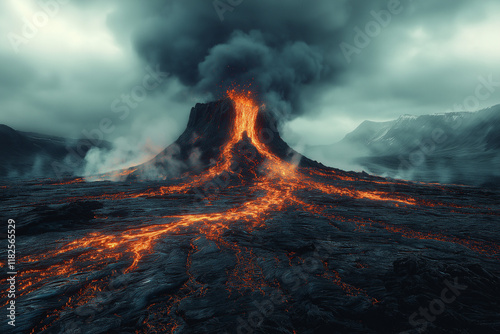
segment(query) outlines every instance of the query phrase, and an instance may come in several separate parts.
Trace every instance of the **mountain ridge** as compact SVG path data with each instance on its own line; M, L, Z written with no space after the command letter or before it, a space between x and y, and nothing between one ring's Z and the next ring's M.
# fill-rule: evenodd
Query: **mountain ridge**
M416 181L450 183L463 183L473 185L495 185L500 175L493 166L500 164L500 104L474 112L455 112L440 114L418 115L402 115L395 120L382 122L364 121L353 131L348 134L340 141L332 145L308 147L303 152L324 163L335 164L341 155L350 160L350 165L376 175L407 179Z
M98 145L94 145L91 141L83 139L72 139L30 132L18 131L4 124L0 124L0 158L3 163L0 166L0 177L15 177L22 178L43 177L56 178L64 176L74 176L83 168L85 163L84 158L86 153L93 147L108 149L112 146L109 142L103 141ZM64 175L60 175L54 166L64 166ZM71 157L74 163L69 164L64 160L68 157Z

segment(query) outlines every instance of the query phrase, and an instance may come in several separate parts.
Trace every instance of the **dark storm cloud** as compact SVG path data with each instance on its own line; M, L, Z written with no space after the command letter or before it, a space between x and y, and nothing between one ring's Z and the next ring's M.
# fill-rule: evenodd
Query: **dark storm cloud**
M187 0L117 1L75 0L68 2L50 22L15 55L6 37L0 41L0 122L19 128L78 137L83 130L97 127L102 117L109 117L111 102L141 82L145 66L161 65L162 70L171 74L165 88L151 93L125 122L116 122L117 130L109 136L134 136L152 124L168 124L169 129L180 127L168 138L173 139L181 131L190 109L195 103L217 98L230 85L253 83L252 87L269 106L284 109L299 121L308 117L312 125L305 127L296 122L296 129L310 129L305 140L320 138L317 133L337 133L341 136L366 119L377 120L393 119L404 113L425 113L442 112L474 91L478 76L494 75L494 80L499 81L498 51L494 17L499 8L497 1L433 0L365 0L348 1L320 0L305 1L293 0ZM386 11L391 3L401 9L379 33L348 62L340 47L343 42L356 46L356 29L365 30L367 23L374 21L373 12ZM22 31L23 17L31 15L17 9L28 6L40 11L36 1L0 2L0 28L4 34ZM498 100L488 99L483 106L494 104ZM491 28L483 25L492 20Z
M115 40L114 33L106 26L106 17L116 3L110 2L105 3L93 1L69 1L63 4L53 0L32 1L28 0L21 2L1 2L0 7L0 112L0 124L5 124L18 130L44 133L72 138L85 137L84 133L98 128L102 119L109 118L114 120L115 130L103 139L112 140L119 136L130 136L132 141L137 139L141 124L144 133L149 127L163 124L171 131L173 124L184 121L183 111L188 114L193 101L182 104L169 102L170 94L165 90L176 91L176 82L167 82L153 91L148 91L147 98L139 102L127 119L121 120L111 109L112 102L123 94L129 94L132 88L141 84L146 73L146 65L139 61L134 51ZM175 139L176 131L170 132L162 137L167 141ZM51 8L51 15L43 8ZM175 112L164 112L175 108ZM131 133L132 129L138 133ZM161 145L168 144L162 141ZM154 124L149 123L154 119Z
M115 14L110 21L117 30L130 29L137 52L150 63L160 63L163 69L178 77L182 83L202 92L209 92L218 98L229 86L250 84L265 100L274 99L288 102L295 106L300 98L300 87L332 81L340 68L336 53L342 28L354 10L345 1L316 1L312 2L298 1L269 1L242 1L238 6L217 7L218 1L154 1L137 10L134 5ZM134 18L130 11L141 13ZM127 28L122 24L127 17Z
M374 75L381 76L380 65L385 59L393 57L390 53L408 42L409 29L422 25L432 32L434 40L446 40L452 36L460 25L482 19L485 9L465 1L413 1L407 0L363 1L333 1L329 0L299 1L258 0L254 1L174 1L128 2L110 17L110 24L118 34L131 35L133 44L138 54L149 63L160 63L163 69L178 77L182 83L198 91L212 93L215 98L233 84L242 85L253 83L253 87L267 103L284 106L296 116L314 109L312 96L314 92L321 93L334 87L351 83L353 78L367 77L366 85L358 89L367 90L373 83ZM353 44L357 27L364 29L366 23L374 19L372 12L387 11L391 6L398 9L398 15L394 15L387 30L359 54L352 54L354 63L347 62L339 45L344 42ZM391 80L392 70L389 68L388 79L384 85L396 85L386 88L395 92L385 92L375 87L381 94L379 98L385 99L401 91L403 97L410 94L409 98L422 99L424 104L440 98L429 87L425 88L425 79L416 80L414 85L397 79ZM430 74L423 71L418 76ZM304 96L307 87L309 97Z

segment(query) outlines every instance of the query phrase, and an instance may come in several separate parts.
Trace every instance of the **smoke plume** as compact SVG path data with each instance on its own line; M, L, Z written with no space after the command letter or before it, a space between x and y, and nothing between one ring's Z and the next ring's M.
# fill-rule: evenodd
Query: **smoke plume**
M323 84L332 82L344 62L339 57L338 46L341 39L341 29L355 9L344 1L317 0L311 3L302 1L290 1L285 4L278 0L256 1L231 1L232 5L221 1L188 1L153 1L142 4L124 6L110 18L110 24L125 37L130 34L136 51L143 59L152 64L160 64L162 70L170 73L189 89L218 98L232 85L249 86L272 108L279 107L293 116L304 112L302 90L306 87L319 87ZM126 16L127 26L122 25Z

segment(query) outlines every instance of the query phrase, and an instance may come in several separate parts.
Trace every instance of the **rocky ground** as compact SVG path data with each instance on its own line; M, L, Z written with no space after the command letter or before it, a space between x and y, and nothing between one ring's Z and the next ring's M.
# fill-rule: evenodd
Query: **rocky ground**
M1 222L15 219L16 243L16 327L9 326L5 317L0 324L2 333L358 333L500 333L500 192L465 186L447 186L391 180L329 168L296 153L284 143L270 120L246 94L233 95L231 99L194 107L186 130L176 142L149 162L141 166L96 177L59 180L42 179L29 181L9 179L0 184ZM7 234L1 240L1 271L7 272ZM4 309L11 299L3 288L0 303ZM151 180L153 174L166 176ZM264 137L259 130L269 130ZM192 164L194 152L198 163Z
M139 193L161 186L156 183L113 183L109 182L58 184L46 180L3 185L1 196L3 223L10 217L16 220L18 271L17 322L15 328L8 328L5 319L1 325L4 330L15 333L41 332L52 333L225 333L397 333L401 332L444 333L494 333L500 331L499 226L498 194L467 187L446 187L411 184L375 184L364 181L328 181L336 186L401 193L441 205L410 205L389 201L378 201L323 194L313 190L296 192L304 203L320 206L323 212L314 214L293 203L285 209L264 213L262 225L242 219L231 222L214 233L206 220L168 231L149 244L137 234L134 241L150 248L133 269L134 249L128 243L111 248L100 243L84 244L93 235L115 235L123 239L130 231L158 225L167 226L176 224L177 217L227 211L259 196L244 185L215 189L209 203L194 192L183 194L146 195L136 198L102 198L103 194ZM7 248L4 237L2 251ZM69 246L75 240L78 247Z

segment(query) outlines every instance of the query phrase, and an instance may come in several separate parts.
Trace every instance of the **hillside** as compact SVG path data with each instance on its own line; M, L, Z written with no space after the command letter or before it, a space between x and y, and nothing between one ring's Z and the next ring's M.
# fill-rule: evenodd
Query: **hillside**
M376 122L366 121L335 145L311 147L306 148L305 153L327 164L344 168L348 166L383 176L429 182L456 183L496 186L500 179L500 109L500 105L476 112L457 112L442 114L416 116L404 115L395 120L386 122Z

